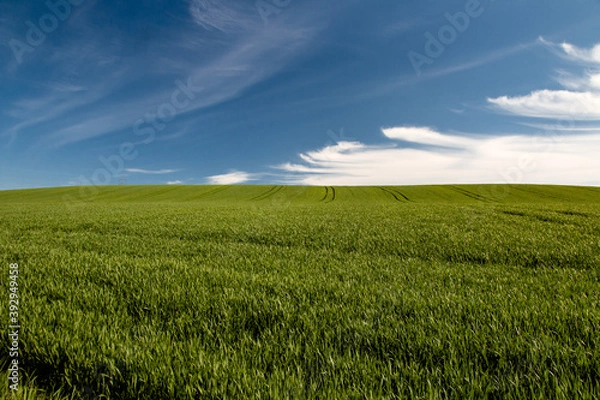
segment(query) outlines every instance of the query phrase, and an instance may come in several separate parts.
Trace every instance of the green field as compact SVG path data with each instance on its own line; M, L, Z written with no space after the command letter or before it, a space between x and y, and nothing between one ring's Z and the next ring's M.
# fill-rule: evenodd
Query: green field
M281 398L358 399L442 399L519 398L584 399L600 398L600 188L519 185L507 186L461 186L367 187L209 186L118 186L98 188L60 188L0 192L0 256L3 266L2 336L8 336L8 272L10 263L19 263L21 390L16 398L204 399ZM8 380L1 380L0 396L9 397ZM0 361L5 371L11 359L5 350Z

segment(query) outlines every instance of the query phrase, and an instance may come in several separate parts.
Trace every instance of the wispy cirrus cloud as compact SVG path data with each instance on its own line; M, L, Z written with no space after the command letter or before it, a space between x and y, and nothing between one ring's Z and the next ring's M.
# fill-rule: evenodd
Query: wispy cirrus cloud
M383 129L382 132L387 138L392 139L399 140L427 145L455 148L460 148L467 147L473 143L473 140L466 137L442 134L428 127L412 126L404 126L402 127L395 127Z
M32 83L31 87L1 111L13 119L0 134L13 139L27 131L29 142L42 147L60 147L125 130L132 131L133 124L139 119L156 112L156 107L170 100L178 79L184 81L189 78L204 89L185 109L177 110L178 115L189 114L237 97L250 87L272 76L302 54L326 25L321 21L315 22L308 12L296 15L294 20L264 25L253 4L207 0L189 0L189 23L179 23L166 33L147 43L149 53L128 57L124 55L130 35L117 35L119 40L104 40L109 33L92 22L92 13L79 17L71 39L51 53L49 72L57 78L54 84ZM183 128L175 120L164 135L172 135ZM219 37L214 39L208 31L217 31ZM143 84L152 80L152 85Z
M134 168L126 168L125 171L130 173L149 174L155 175L160 174L167 174L179 172L182 170L180 169L167 169L153 170Z
M539 44L536 40L535 42L519 43L509 46L491 50L455 64L425 71L419 76L413 73L405 74L398 76L394 76L392 80L388 77L374 82L358 82L352 89L352 95L346 95L342 98L338 97L329 99L325 103L345 104L357 102L359 100L372 99L401 89L405 87L421 84L427 81L439 79L459 73L486 66L526 51L531 48Z
M427 23L425 19L421 18L409 17L392 23L384 26L380 30L381 34L385 37L392 37L400 35L410 31Z
M246 3L227 2L219 0L189 0L189 11L195 22L199 25L208 30L215 30L227 33L232 32L239 32L253 27L260 23L256 16L254 5L252 2Z
M522 122L521 125L530 127L534 128L543 132L565 132L596 133L600 133L600 125L588 124L579 124L575 125L568 122L567 123L545 124L536 123Z

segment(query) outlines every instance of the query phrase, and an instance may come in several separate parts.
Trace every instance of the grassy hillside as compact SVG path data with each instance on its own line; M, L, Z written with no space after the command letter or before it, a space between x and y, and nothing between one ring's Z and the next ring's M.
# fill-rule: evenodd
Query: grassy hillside
M280 202L307 203L341 201L353 203L379 201L391 201L425 203L435 202L446 203L463 203L482 202L515 203L531 202L542 203L555 202L600 203L600 187L577 187L542 185L440 185L391 187L387 186L369 187L328 187L241 185L221 186L205 185L197 186L172 185L174 186L114 186L92 187L70 187L0 191L0 203L16 202L21 203L37 202L64 203L113 202L156 202L160 201L177 202L209 201L218 202Z
M42 189L0 192L0 259L4 265L19 263L22 328L19 360L25 374L37 377L34 385L57 397L135 399L240 398L559 398L599 398L600 385L600 188L516 185L512 186L459 185L400 187L153 186ZM3 352L0 361L5 368L11 359ZM7 307L2 307L1 319L7 321ZM1 335L9 334L3 323Z

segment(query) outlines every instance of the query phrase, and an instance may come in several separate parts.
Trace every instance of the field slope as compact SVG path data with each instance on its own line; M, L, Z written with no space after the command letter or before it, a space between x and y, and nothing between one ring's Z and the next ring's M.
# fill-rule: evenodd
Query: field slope
M127 202L244 202L314 203L319 202L326 203L336 201L351 203L393 201L423 203L465 203L482 202L505 203L600 203L600 187L588 187L540 185L443 185L395 187L391 186L365 187L322 187L298 186L229 185L217 186L206 185L198 186L171 185L173 186L115 186L93 187L69 187L0 191L0 203L62 203L66 206L98 202L102 203Z
M23 376L21 398L32 398L33 391L54 398L166 399L285 398L371 399L388 398L460 399L479 398L600 398L600 188L533 185L473 185L349 187L248 186L138 186L82 187L0 191L0 259L4 267L4 296L8 297L8 264L18 263L21 326L19 363ZM2 351L0 362L5 369L12 358ZM8 397L7 381L0 383L0 397ZM9 325L3 322L1 334L7 338ZM4 322L9 319L6 305L0 315Z

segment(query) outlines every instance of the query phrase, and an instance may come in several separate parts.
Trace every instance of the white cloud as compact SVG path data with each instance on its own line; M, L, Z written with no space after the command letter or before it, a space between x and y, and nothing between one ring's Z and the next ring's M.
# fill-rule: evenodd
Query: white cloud
M560 46L567 56L573 60L579 61L583 61L589 63L595 63L600 64L600 44L597 44L593 47L589 49L583 49L568 43L562 43Z
M593 91L600 88L600 74L589 72L584 75L579 75L573 74L563 70L558 70L558 75L556 79L563 87L570 90L589 91L589 90Z
M369 145L356 141L344 141L298 155L301 162L288 162L274 167L283 173L283 182L313 185L389 185L479 183L519 183L600 185L600 159L597 155L600 144L600 126L594 121L600 121L600 78L596 72L581 76L562 74L561 78L566 90L536 90L524 96L488 98L489 103L502 111L521 116L562 120L555 124L530 124L533 128L545 130L537 135L479 135L447 134L426 126L404 126L383 128L382 133L389 141L382 145ZM563 56L574 61L596 61L598 47L588 50L561 45ZM401 142L410 142L412 146L401 146Z
M286 173L286 181L314 185L391 185L469 183L533 183L600 184L597 172L600 168L600 161L596 154L600 144L600 132L560 137L543 135L533 138L529 136L475 136L468 138L463 136L440 133L426 127L395 127L381 130L385 136L393 140L407 140L425 147L420 149L398 147L397 143L392 142L385 146L371 146L356 142L344 142L300 155L304 163L286 163L275 167Z
M184 183L180 180L177 180L173 181L169 181L168 180L167 185L177 185L182 184Z
M579 47L569 43L564 42L562 43L557 43L549 41L542 37L538 37L538 42L548 47L561 57L569 61L590 65L599 64L600 66L600 43L597 44L588 49Z
M527 117L550 119L558 119L574 121L590 121L600 120L600 74L593 72L577 75L563 71L558 71L559 75L556 79L566 90L536 90L527 95L519 96L503 96L487 99L489 103L498 109L511 114ZM583 49L567 43L558 45L540 38L540 42L559 52L562 57L572 62L582 62L600 66L600 44L588 49Z
M128 172L132 173L149 174L166 174L173 173L181 171L180 169L169 169L151 170L135 168L126 168L125 171Z
M207 183L211 184L220 185L229 185L243 183L254 179L252 175L248 173L241 171L234 171L229 173L207 177Z
M386 128L382 129L383 134L387 137L391 139L401 140L423 144L439 146L454 147L463 147L468 145L473 141L470 139L465 137L446 135L441 134L428 127L419 127L410 126L406 127L402 127Z
M589 81L592 88L596 89L600 89L600 73L596 74L594 74L590 75Z
M501 109L507 112L521 116L552 119L585 120L600 120L600 93L586 92L577 92L565 90L539 90L533 92L528 95L515 97L503 96L496 98L488 98L488 102Z

